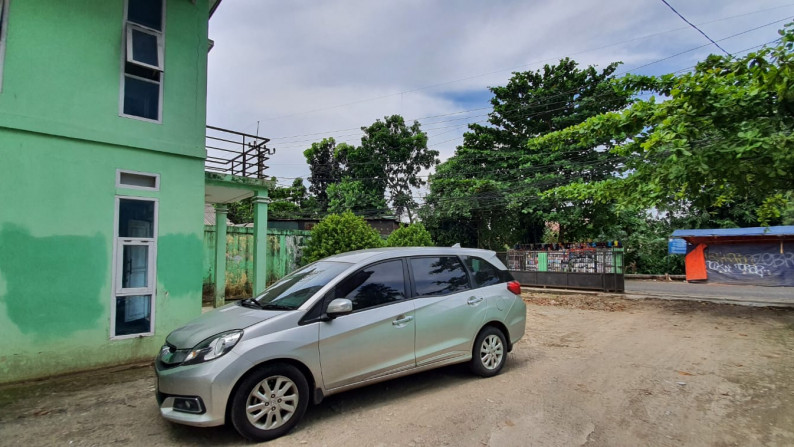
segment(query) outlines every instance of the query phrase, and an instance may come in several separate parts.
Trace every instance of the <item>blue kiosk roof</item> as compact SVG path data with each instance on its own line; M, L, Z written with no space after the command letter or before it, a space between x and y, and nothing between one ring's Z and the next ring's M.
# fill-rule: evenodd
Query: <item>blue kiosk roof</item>
M775 226L771 227L756 227L728 229L689 229L675 230L672 235L674 237L684 238L691 237L729 237L733 238L740 237L754 237L787 236L794 236L794 226Z

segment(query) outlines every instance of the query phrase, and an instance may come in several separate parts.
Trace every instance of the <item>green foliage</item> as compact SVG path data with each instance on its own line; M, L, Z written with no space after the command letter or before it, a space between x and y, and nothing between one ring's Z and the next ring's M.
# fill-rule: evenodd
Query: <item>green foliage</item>
M330 185L341 182L344 171L344 154L348 146L343 143L338 146L333 138L326 138L320 142L314 143L304 153L306 160L309 165L311 174L308 180L310 181L310 190L316 199L319 210L325 212L328 206L329 200L327 194L327 190Z
M782 33L780 44L739 58L712 55L697 66L693 72L677 76L667 75L655 80L638 77L623 78L622 84L654 86L667 99L658 103L654 98L634 103L626 110L598 115L584 122L530 141L530 148L550 148L561 153L577 147L588 147L595 142L612 141L611 152L625 158L615 177L560 186L543 195L579 200L588 199L603 203L616 200L621 208L639 207L688 216L694 227L776 225L783 222L794 182L794 61L792 53L794 34L791 23Z
M430 234L421 223L416 223L405 226L402 226L390 234L385 244L390 247L432 246L435 245Z
M572 200L566 197L542 196L545 191L577 181L592 181L608 178L619 163L621 157L603 149L601 140L560 152L548 147L528 145L529 141L547 133L560 130L602 113L621 109L629 103L631 91L615 88L609 81L619 64L613 63L600 72L593 67L579 69L575 61L564 59L555 66L546 65L541 71L514 73L506 86L491 88L493 112L489 114L489 125L472 124L456 154L438 167L430 182L430 192L422 216L436 240L445 245L449 242L460 242L464 245L497 248L521 242L541 242L547 221L560 223L559 240L569 241L591 236L615 217L609 206L589 200Z
M271 201L268 207L268 219L272 218L295 219L314 214L315 210L314 201L308 197L307 190L303 183L303 179L299 178L295 179L290 187L279 187L276 183L276 177L271 177L271 181L273 185L270 189L268 194ZM228 216L230 220L236 224L253 223L253 198L248 198L228 205Z
M355 215L349 211L339 214L331 214L323 219L312 229L310 238L304 253L304 262L313 262L328 256L349 251L370 248L376 248L384 245L378 233L361 217Z
M345 153L347 165L346 175L352 180L360 181L367 194L376 197L383 198L388 194L397 216L406 214L412 222L417 205L412 196L412 188L422 187L426 183L418 174L423 169L428 169L438 163L438 151L427 149L427 134L420 129L420 125L416 120L411 126L407 126L402 116L393 115L377 121L368 127L361 127L364 134L361 139L361 145L357 147L348 147Z
M361 215L367 214L372 215L384 214L388 212L383 195L366 188L362 181L355 181L344 179L339 183L329 184L327 191L327 196L329 201L327 211L331 213L339 214L348 211Z
M426 183L418 174L423 169L428 169L438 163L438 151L427 149L427 136L416 121L409 127L400 115L393 115L377 121L368 127L362 127L363 134L360 146L353 146L342 143L337 145L331 137L314 144L303 153L311 169L310 190L316 198L319 210L337 213L348 210L360 215L381 215L391 213L386 206L390 203L397 215L406 214L412 222L418 206L412 195L412 188L422 187Z

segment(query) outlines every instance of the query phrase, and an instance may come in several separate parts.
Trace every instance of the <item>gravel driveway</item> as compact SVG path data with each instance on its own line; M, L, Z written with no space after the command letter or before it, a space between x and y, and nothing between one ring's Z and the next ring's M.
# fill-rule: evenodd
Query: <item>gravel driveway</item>
M295 431L266 445L349 446L353 445L414 446L561 446L582 445L729 446L794 445L794 311L692 302L639 301L605 296L524 294L528 304L527 337L514 347L503 374L491 379L474 378L464 366L449 367L332 396L310 410ZM224 427L201 429L170 424L160 419L153 395L153 373L149 366L75 375L30 384L0 387L0 445L45 446L76 446L247 445L232 429Z

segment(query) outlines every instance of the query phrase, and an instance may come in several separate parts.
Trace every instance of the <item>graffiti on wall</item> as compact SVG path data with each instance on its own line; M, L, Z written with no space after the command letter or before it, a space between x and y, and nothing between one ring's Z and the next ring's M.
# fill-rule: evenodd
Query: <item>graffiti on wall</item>
M794 251L789 243L782 251L779 243L759 244L714 245L709 246L705 254L706 265L710 281L721 282L748 282L769 285L794 285Z

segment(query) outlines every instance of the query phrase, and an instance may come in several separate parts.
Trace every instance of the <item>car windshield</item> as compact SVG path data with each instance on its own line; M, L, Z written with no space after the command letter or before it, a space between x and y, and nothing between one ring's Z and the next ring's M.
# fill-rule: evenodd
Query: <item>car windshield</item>
M254 300L258 306L264 309L297 309L326 284L347 269L352 264L339 262L319 261L304 267L290 274L273 284Z

